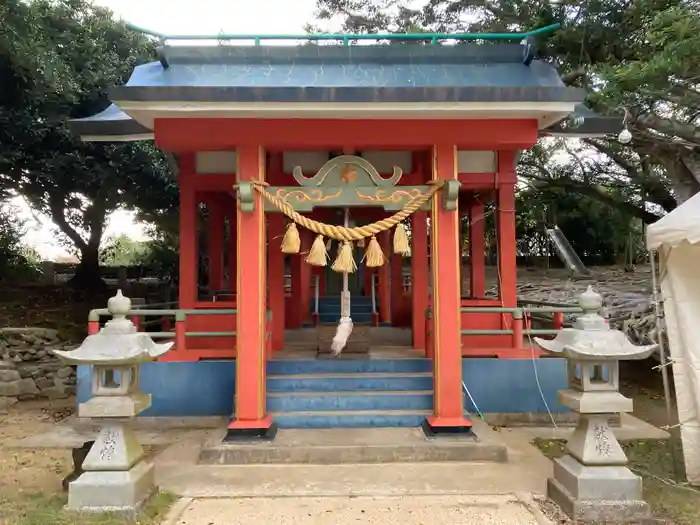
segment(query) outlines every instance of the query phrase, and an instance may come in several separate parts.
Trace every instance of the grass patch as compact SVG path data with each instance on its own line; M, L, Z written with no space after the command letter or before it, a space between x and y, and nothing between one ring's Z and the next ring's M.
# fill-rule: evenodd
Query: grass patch
M681 458L678 439L672 440L638 440L621 443L629 459L631 469L643 478L643 491L645 500L649 503L656 518L664 520L669 525L700 525L700 489L686 486L683 481L683 472L674 472L674 450L670 447L678 447L676 457ZM539 448L545 456L552 458L561 457L564 453L565 441L536 439L533 444Z
M42 493L27 494L23 502L15 502L16 515L13 521L9 521L7 525L124 525L132 522L113 514L79 514L67 511L63 508L67 501L67 495L46 495ZM170 507L178 498L170 493L157 493L142 510L135 524L140 525L158 525Z

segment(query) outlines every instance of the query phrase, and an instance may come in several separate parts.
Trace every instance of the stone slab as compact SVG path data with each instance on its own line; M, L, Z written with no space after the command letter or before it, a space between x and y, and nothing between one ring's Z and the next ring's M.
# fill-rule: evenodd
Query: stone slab
M632 473L627 467L619 466L585 466L569 455L554 460L553 471L553 477L563 488L577 500L629 500L633 501L642 499L642 481L640 477Z
M352 332L342 352L346 354L368 354L370 347L370 326L355 324ZM329 354L332 353L331 348L331 344L337 329L336 325L321 325L316 327L317 335L317 346L319 355Z
M574 522L593 523L597 522L621 524L626 523L637 523L651 517L649 505L643 500L581 500L574 498L556 479L548 478L547 483L547 496L559 506Z
M68 503L65 509L81 512L113 512L128 515L135 515L140 507L153 493L155 489L154 478L154 468L151 463L141 462L128 471L118 472L85 472L76 480L70 483Z
M612 424L610 426L614 428L614 433L617 438L622 441L645 439L669 439L669 433L629 414L622 414L619 418L619 424L616 426ZM557 439L568 440L571 436L574 429L570 425L565 426L559 423L557 427L553 427L550 421L549 425L519 427L519 430L533 438L550 439ZM487 421L491 422L488 414L485 414Z
M21 394L21 382L19 379L11 382L0 383L0 396L17 396Z
M583 392L571 389L560 390L558 396L560 403L580 413L602 413L609 414L633 411L633 400L624 396L618 392Z
M12 382L20 380L20 374L17 370L13 369L0 369L0 382L5 383Z
M124 417L133 417L145 410L151 405L151 395L140 392L137 392L126 395L114 396L95 396L83 403L79 403L78 412L80 417L85 418Z
M493 495L363 497L305 498L268 498L191 500L178 518L166 525L205 525L222 524L251 525L342 525L371 524L384 525L393 523L404 525L545 525L531 504L512 494Z
M506 462L508 457L507 448L496 433L482 424L475 427L477 439L452 436L428 441L418 428L309 429L280 429L274 442L250 444L230 444L221 442L222 433L203 445L199 457L199 463L205 465L290 464L313 464L318 465L395 463L402 462Z

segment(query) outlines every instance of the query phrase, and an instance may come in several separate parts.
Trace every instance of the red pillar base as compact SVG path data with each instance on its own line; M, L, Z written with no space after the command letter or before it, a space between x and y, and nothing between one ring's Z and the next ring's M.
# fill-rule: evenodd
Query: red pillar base
M450 436L458 435L462 437L474 436L471 422L467 417L459 418L445 418L433 416L428 416L421 426L426 437L431 438L431 437Z
M231 442L269 441L271 441L275 439L278 428L271 416L267 416L261 419L249 421L233 420L229 423L226 434L223 440L224 443Z

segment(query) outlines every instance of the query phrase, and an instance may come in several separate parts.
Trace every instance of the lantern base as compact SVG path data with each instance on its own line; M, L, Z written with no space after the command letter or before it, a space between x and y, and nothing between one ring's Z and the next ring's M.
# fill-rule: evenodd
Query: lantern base
M69 485L69 495L66 510L85 513L114 513L127 517L135 517L142 506L155 491L154 466L150 463L142 461L127 471L87 471Z
M547 497L557 503L575 522L636 523L651 517L649 505L642 499L642 481L625 466L585 466L572 457L567 455L554 461L553 478L547 479Z

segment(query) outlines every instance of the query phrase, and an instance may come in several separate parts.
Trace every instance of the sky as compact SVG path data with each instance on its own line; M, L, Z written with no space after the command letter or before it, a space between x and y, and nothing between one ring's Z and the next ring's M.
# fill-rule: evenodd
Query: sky
M95 3L111 9L116 16L142 28L168 34L215 34L223 32L244 34L303 33L303 26L313 20L315 0L258 0L251 2L240 0L95 0ZM66 251L55 240L55 230L48 218L36 217L22 199L16 198L13 203L27 221L28 232L25 237L25 242L35 247L45 259L66 255ZM104 238L125 234L137 239L144 239L143 227L133 221L133 214L125 211L118 211L109 218Z

